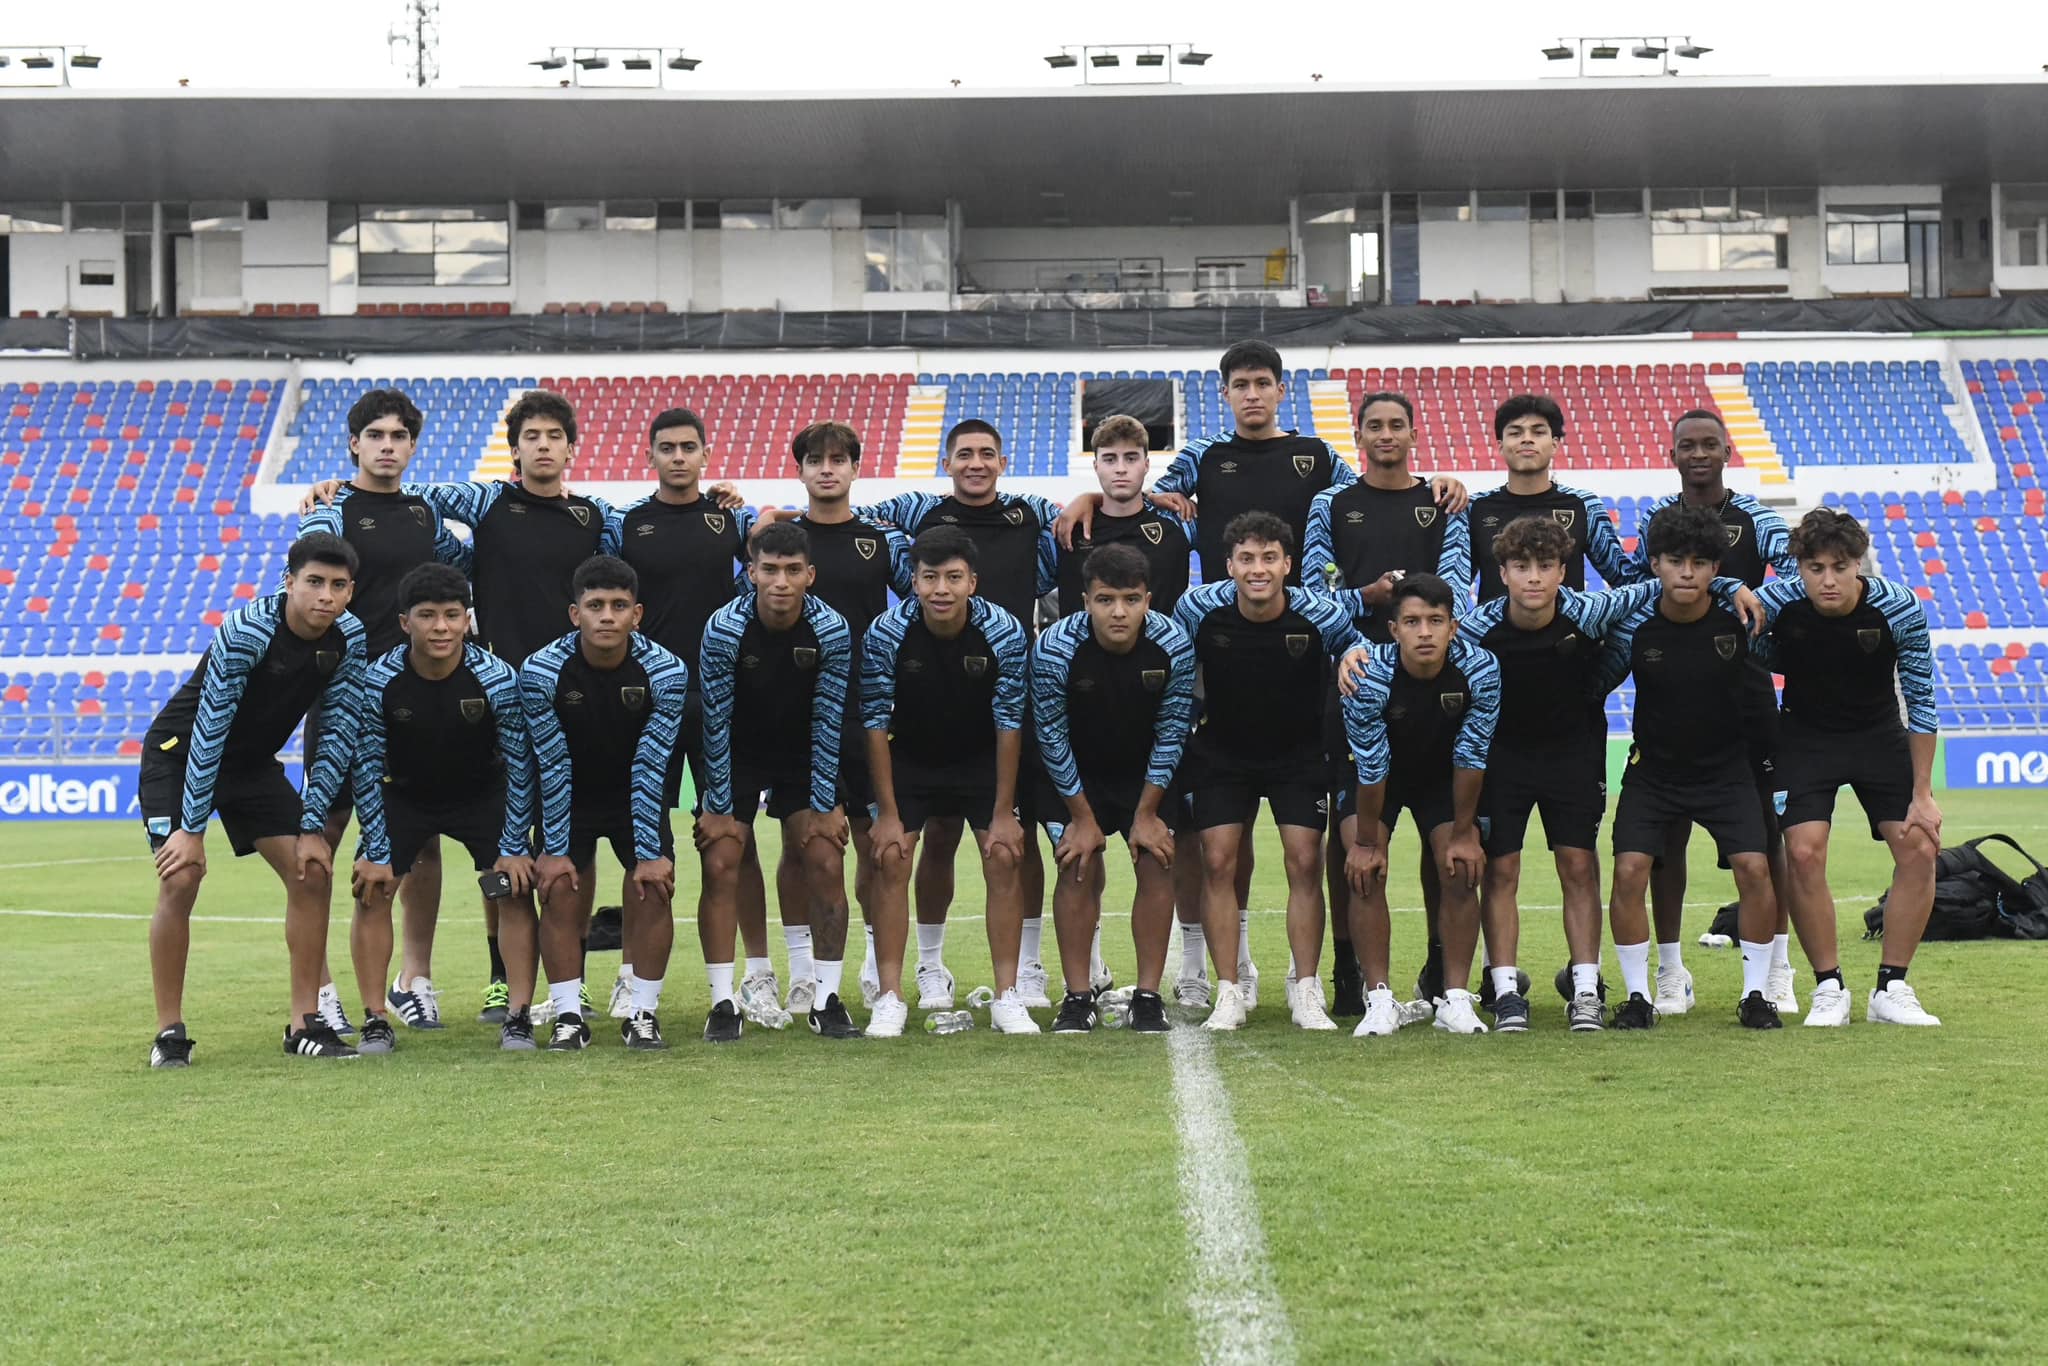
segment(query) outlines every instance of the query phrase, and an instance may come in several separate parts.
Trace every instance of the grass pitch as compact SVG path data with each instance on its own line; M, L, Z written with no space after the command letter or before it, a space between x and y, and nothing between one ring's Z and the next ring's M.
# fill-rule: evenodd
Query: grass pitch
M1202 1354L1188 1299L1198 1291L1178 1182L1182 1153L1165 1040L1106 1030L1088 1038L926 1037L838 1045L750 1028L739 1047L714 1051L695 1040L706 1000L692 924L680 924L664 1014L670 1052L628 1056L605 1021L583 1056L503 1055L473 1016L485 958L465 882L451 875L436 964L451 1029L402 1035L394 1057L319 1065L284 1057L280 895L267 869L217 846L198 914L244 919L195 923L186 1016L199 1045L189 1072L150 1073L146 924L153 884L140 832L124 822L9 827L0 845L0 1021L0 1355L8 1359L612 1359L1186 1361ZM1293 1030L1278 990L1287 955L1278 914L1255 915L1254 943L1269 989L1248 1030L1215 1041L1290 1342L1299 1360L1892 1359L2036 1355L2048 1304L2036 1267L2048 1170L2041 1148L2048 1066L2023 1019L2040 948L2013 944L1929 945L1912 976L1942 1030L1876 1029L1861 1020L1878 955L1859 919L1889 875L1846 802L1834 849L1846 976L1859 1001L1851 1029L1751 1035L1735 1026L1736 955L1689 947L1728 885L1697 840L1687 942L1700 1008L1645 1035L1569 1036L1548 978L1563 956L1555 882L1533 855L1525 881L1524 965L1536 979L1532 1033L1458 1040L1426 1028L1372 1043ZM1993 829L2048 847L2048 801L2009 794L1945 794L1951 838ZM947 950L962 989L989 979L980 922L957 924ZM1264 823L1256 905L1280 906L1279 854ZM1413 980L1422 924L1396 918L1396 980ZM1128 918L1109 920L1105 954L1129 980ZM1395 856L1395 901L1414 905L1412 836ZM335 916L331 954L353 1013L344 913ZM962 912L979 913L970 858L961 863ZM1112 874L1111 908L1127 905L1128 875ZM599 988L616 959L592 955Z

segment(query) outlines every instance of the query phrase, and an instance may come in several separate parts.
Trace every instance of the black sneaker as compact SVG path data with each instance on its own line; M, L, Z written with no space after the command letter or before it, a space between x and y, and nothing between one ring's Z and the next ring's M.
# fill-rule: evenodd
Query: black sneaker
M1604 1030L1604 1006L1596 995L1588 993L1574 998L1569 1003L1567 1015L1570 1032L1598 1032Z
M509 1017L509 985L503 978L493 978L488 984L484 994L482 1007L476 1019L481 1023L502 1025Z
M1092 994L1067 992L1061 1002L1051 1030L1055 1034L1084 1034L1093 1031L1098 1017Z
M154 1039L148 1064L152 1068L184 1068L190 1066L191 1054L195 1041L187 1035L184 1025L180 1022L161 1031Z
M597 909L593 914L589 924L588 936L584 946L586 952L616 952L622 949L622 908L618 906L605 906Z
M862 1037L863 1031L854 1023L836 991L808 1012L808 1024L813 1033L825 1038L842 1039Z
M384 1016L370 1012L362 1025L357 1046L358 1052L365 1055L391 1054L395 1050L396 1036L394 1028Z
M1615 1011L1613 1024L1617 1030L1647 1030L1656 1026L1657 1017L1652 1003L1639 993L1632 993L1627 1001Z
M530 1013L525 1009L513 1014L508 1015L501 1027L500 1050L505 1051L533 1051L537 1049Z
M1442 944L1430 943L1424 965L1417 978L1416 999L1433 1002L1444 998L1444 980L1442 958Z
M558 1015L555 1019L550 1040L547 1046L547 1051L581 1051L589 1045L591 1038L591 1031L580 1014L571 1012Z
M283 1048L287 1055L311 1058L354 1058L359 1056L358 1051L347 1043L316 1013L304 1015L302 1028L295 1032L287 1030L283 1036Z
M1560 997L1569 1005L1574 999L1576 994L1570 964L1559 969L1554 979L1554 986ZM1604 978L1604 973L1596 974L1596 998L1604 1005L1607 995L1607 988Z
M1333 998L1329 1013L1335 1016L1362 1016L1366 1010L1365 994L1362 971L1355 968L1349 971L1333 971L1331 983Z
M1134 989L1130 1002L1126 1028L1135 1033L1167 1033L1171 1027L1166 1016L1164 999L1160 993Z
M1491 969L1482 967L1480 971L1481 985L1476 997L1479 1008L1490 1012L1494 1011L1496 998ZM1527 973L1518 968L1516 993L1522 997L1526 1008L1526 999L1531 983Z
M634 1051L656 1051L665 1050L667 1046L660 1032L656 1014L652 1011L640 1011L620 1023L622 1039L628 1049Z
M1738 1007L1738 1020L1744 1028L1761 1030L1775 1030L1783 1027L1777 1006L1759 992L1752 992L1743 998Z
M1495 1032L1526 1032L1529 1024L1530 1006L1526 997L1519 991L1497 997L1492 1008Z
M729 999L717 1003L707 1017L702 1037L706 1042L714 1044L727 1044L737 1042L742 1036L742 1019L734 1002Z

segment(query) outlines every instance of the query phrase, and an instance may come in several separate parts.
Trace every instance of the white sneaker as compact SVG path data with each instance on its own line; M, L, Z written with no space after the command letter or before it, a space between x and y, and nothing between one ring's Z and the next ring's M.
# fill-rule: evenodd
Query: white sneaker
M1437 1011L1435 1002L1419 998L1411 1001L1396 1003L1398 1026L1403 1028L1413 1025L1431 1022Z
M616 978L612 988L609 1002L608 1013L611 1019L625 1020L633 1017L632 996L633 977L621 975Z
M349 1020L337 989L331 983L321 987L317 999L317 1010L323 1022L339 1036L346 1038L357 1033L356 1026Z
M1674 1016L1688 1013L1695 1001L1693 976L1680 965L1668 969L1660 967L1656 975L1653 1007L1658 1016Z
M1318 978L1312 977L1292 984L1289 991L1290 1004L1293 1021L1301 1029L1314 1031L1334 1031L1337 1027L1327 1013L1322 984Z
M1812 992L1803 1024L1809 1027L1839 1027L1848 1025L1851 1021L1852 998L1845 986L1833 980L1817 982Z
M1041 1034L1041 1028L1030 1015L1016 988L1011 988L990 1004L990 1019L992 1027L997 1033L1027 1035Z
M780 1006L781 991L776 975L769 971L749 974L743 978L737 994L737 1003L743 1017L763 1027L781 1030L792 1022L792 1015Z
M1403 1026L1399 1009L1391 991L1386 989L1377 989L1368 993L1366 1013L1353 1032L1354 1038L1391 1036Z
M1874 990L1870 993L1866 1010L1866 1021L1873 1023L1928 1027L1939 1026L1941 1021L1922 1007L1912 986L1905 981L1894 979L1883 992Z
M1458 1035L1473 1035L1487 1033L1487 1027L1478 1017L1473 1007L1473 998L1468 991L1457 989L1448 990L1444 1000L1434 1013L1434 1027Z
M1014 990L1019 1001L1025 1009L1050 1009L1052 1004L1048 996L1049 984L1049 975L1042 963L1036 960L1020 963Z
M879 996L872 1005L870 1017L863 1034L868 1038L898 1038L903 1034L908 1015L908 1007L896 993L892 992Z
M858 984L864 1006L871 1009L879 999L882 993L876 966L872 961L864 963L858 975Z
M1177 1004L1185 1009L1207 1009L1211 1004L1211 985L1205 974L1193 976L1182 976L1175 982L1174 997Z
M792 982L784 1007L793 1018L799 1015L807 1015L816 1002L817 982L812 978L799 978Z
M1244 1008L1248 1012L1256 1008L1258 1001L1258 985L1259 975L1255 964L1247 956L1240 959L1238 984L1240 994L1243 998Z
M1795 987L1795 970L1788 964L1773 964L1769 971L1765 996L1778 1010L1781 1015L1801 1013Z
M1246 1012L1243 998L1238 984L1226 981L1219 983L1216 989L1214 1007L1202 1027L1214 1031L1236 1031L1246 1022Z
M949 1010L954 1008L955 978L943 964L928 965L920 963L916 969L915 978L919 993L918 1008L922 1010Z

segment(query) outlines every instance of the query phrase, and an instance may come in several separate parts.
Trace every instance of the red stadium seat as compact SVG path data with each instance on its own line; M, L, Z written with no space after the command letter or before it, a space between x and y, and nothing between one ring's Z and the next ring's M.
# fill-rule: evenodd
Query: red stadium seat
M1989 624L1987 615L1981 611L1970 611L1965 618L1965 626L1970 629L1987 629Z

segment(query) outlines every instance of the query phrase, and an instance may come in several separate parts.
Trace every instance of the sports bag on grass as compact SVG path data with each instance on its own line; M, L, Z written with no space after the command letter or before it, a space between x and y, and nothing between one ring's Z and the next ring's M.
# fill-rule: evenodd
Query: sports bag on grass
M1928 942L1993 938L2048 940L2048 869L2007 835L1991 833L1942 850L1937 857L1933 907L1924 937ZM1992 842L2004 844L2034 868L2023 880L2017 880L1994 864L1979 846ZM1865 913L1866 939L1882 938L1887 895Z

